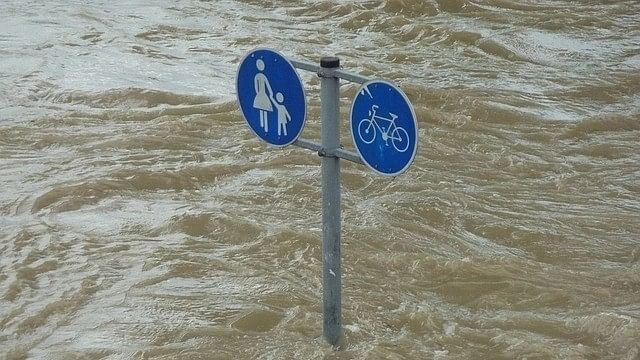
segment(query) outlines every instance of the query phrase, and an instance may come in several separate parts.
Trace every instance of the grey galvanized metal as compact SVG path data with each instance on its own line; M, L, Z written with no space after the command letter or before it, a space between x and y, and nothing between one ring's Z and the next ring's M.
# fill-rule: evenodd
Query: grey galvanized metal
M341 314L341 244L340 165L340 158L331 156L323 156L321 164L322 182L322 206L323 240L322 244L323 262L323 333L326 340L332 345L337 345L342 337ZM334 76L326 76L329 72L322 71L318 73L321 77L321 129L322 149L328 153L335 153L340 148L339 99L339 78ZM320 63L338 67L340 61L336 58L322 58Z
M290 61L294 67L304 70L315 72L321 77L334 77L356 83L363 84L373 79L366 77L360 75L351 73L344 71L339 68L324 68L313 63L297 60L290 60Z
M316 64L304 61L289 59L293 66L300 69L317 73L320 78L334 78L343 79L352 82L363 84L371 80L370 78L343 71L339 67L333 68L322 67ZM322 145L307 139L299 138L292 144L313 151L317 151L320 156L336 157L359 164L364 165L364 163L361 158L357 153L343 149L339 147L335 149L328 149ZM339 110L339 101L336 108ZM321 96L321 102L325 101ZM338 137L339 135L339 128L338 130Z
M342 149L340 142L340 115L339 80L343 79L352 82L363 84L372 79L340 70L338 57L323 57L320 62L320 66L304 61L290 60L294 67L316 73L321 79L321 144L299 137L293 144L297 146L317 152L322 158L321 168L322 178L322 229L323 239L322 243L323 265L323 334L326 340L332 345L337 346L343 337L341 310L341 218L340 159L348 160L360 164L364 164L360 156L354 152Z
M302 138L298 138L293 144L293 145L310 150L318 152L319 156L323 156L336 157L356 163L363 165L365 164L357 153L340 148L331 150L325 149L323 145L307 139Z

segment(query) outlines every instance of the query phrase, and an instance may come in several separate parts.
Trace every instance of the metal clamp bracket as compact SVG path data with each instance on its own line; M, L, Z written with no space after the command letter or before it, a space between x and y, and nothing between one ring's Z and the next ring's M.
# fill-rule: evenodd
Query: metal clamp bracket
M298 138L293 144L293 145L310 150L317 152L319 157L333 157L342 159L350 161L359 164L364 165L364 163L358 154L354 152L346 150L342 148L333 149L333 150L324 148L322 145L313 141L302 138Z
M319 77L324 78L339 78L347 81L356 83L363 84L373 79L366 77L344 71L339 68L324 68L313 63L297 60L290 60L294 67L316 73Z

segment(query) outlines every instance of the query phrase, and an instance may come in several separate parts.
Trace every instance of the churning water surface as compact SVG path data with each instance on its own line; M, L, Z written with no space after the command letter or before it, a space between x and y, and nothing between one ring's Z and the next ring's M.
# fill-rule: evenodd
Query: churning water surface
M569 0L394 0L345 1L294 0L64 1L3 0L0 4L0 260L0 358L111 359L148 358L282 359L349 358L358 359L637 359L640 355L640 12L639 1ZM339 55L345 70L398 83L412 101L418 117L420 143L414 166L398 178L382 178L360 165L343 164L343 316L345 343L336 353L322 339L319 158L300 148L271 149L255 138L242 119L235 101L234 77L239 60L254 47L271 47L294 59L317 62L321 55ZM305 138L319 139L319 81L314 74L302 73L310 107ZM359 85L342 82L343 144L352 149L347 121L349 104Z

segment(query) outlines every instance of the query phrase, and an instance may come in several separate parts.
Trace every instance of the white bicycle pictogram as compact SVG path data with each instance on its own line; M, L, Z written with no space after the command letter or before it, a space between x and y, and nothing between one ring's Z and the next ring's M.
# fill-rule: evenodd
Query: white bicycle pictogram
M393 113L389 113L390 119L376 114L376 110L380 107L377 105L372 105L371 110L369 110L369 118L365 118L360 121L358 125L358 134L361 140L366 144L370 144L375 140L377 132L375 131L380 131L382 137L387 147L389 145L388 140L391 139L391 142L396 151L401 152L405 152L409 146L409 136L406 130L402 127L396 125L395 120L399 117ZM389 123L385 130L378 122L383 120Z

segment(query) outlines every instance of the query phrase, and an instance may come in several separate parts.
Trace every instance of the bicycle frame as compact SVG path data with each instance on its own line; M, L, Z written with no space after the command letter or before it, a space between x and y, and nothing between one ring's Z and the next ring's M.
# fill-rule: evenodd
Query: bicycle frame
M392 118L387 118L376 114L376 110L380 107L377 105L372 105L370 113L370 119L371 123L375 124L375 125L381 133L385 142L388 138L392 138L389 133L393 134L392 130L396 127L395 120L398 116L392 113L388 113ZM377 120L383 120L389 122L390 126L389 125L385 132L376 119Z

